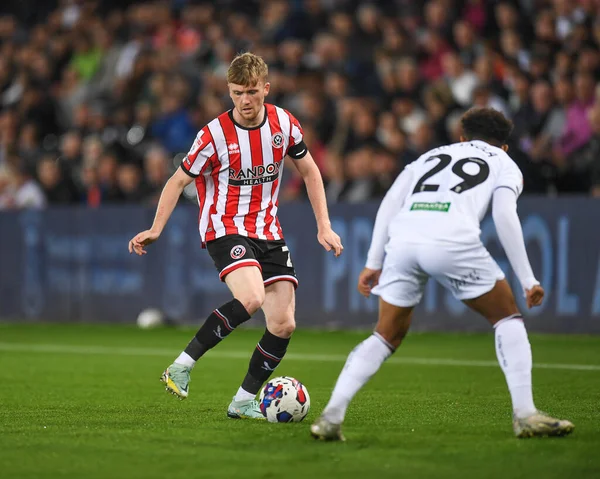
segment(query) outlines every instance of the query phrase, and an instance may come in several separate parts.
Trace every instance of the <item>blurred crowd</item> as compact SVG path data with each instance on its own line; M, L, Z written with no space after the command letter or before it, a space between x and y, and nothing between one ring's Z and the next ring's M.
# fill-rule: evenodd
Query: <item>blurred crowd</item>
M490 106L503 112L515 122L509 152L525 175L525 193L600 195L600 91L596 88L600 66L600 0L386 0L298 0L130 1L66 0L54 2L0 2L0 209L72 204L92 206L117 203L155 204L166 180L177 167L201 126L231 107L224 75L237 52L252 51L263 56L269 65L272 88L268 101L290 110L302 123L307 143L325 179L329 201L361 202L381 198L403 167L436 145L459 141L461 113L473 106ZM302 180L288 167L280 195L282 202L305 198Z

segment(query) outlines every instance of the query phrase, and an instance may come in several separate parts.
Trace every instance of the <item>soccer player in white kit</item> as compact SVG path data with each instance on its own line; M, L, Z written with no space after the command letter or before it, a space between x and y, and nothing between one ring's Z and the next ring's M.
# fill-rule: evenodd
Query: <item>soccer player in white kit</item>
M379 296L379 318L374 333L352 351L338 379L330 400L319 419L311 427L311 434L316 438L326 440L344 440L341 428L349 402L401 343L409 328L414 307L420 302L427 281L431 276L472 309L484 316L494 327L497 358L505 375L513 406L513 429L517 437L567 435L575 428L571 422L550 417L536 409L533 399L531 378L532 360L531 349L523 320L504 274L480 241L480 225L491 200L493 218L499 238L525 294L528 308L540 305L545 292L533 274L526 251L516 205L523 188L523 178L519 169L507 153L506 141L512 129L512 123L496 110L483 108L469 110L462 118L463 136L460 142L431 150L406 167L396 180L380 205L375 224L366 266L359 276L358 289L366 298L372 293Z

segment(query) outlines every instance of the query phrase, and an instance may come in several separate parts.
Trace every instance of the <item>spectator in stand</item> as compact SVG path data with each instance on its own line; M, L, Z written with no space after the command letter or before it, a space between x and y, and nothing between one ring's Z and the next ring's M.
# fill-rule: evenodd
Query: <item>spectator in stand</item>
M117 170L117 181L121 196L120 200L124 202L139 203L143 201L147 195L147 191L143 183L142 173L140 168L137 164L130 162L120 164Z
M581 148L572 153L569 162L572 166L573 183L580 188L578 192L585 193L588 189L593 197L600 197L600 104L595 104L589 113L589 121L592 131L592 136L588 142Z
M40 209L45 207L47 203L43 190L30 174L19 158L14 158L16 159L10 163L16 166L12 166L9 173L11 181L8 187L10 191L7 202L8 206L18 209Z
M144 179L145 189L144 196L145 194L144 202L151 205L157 205L160 194L165 184L169 177L169 156L165 149L160 146L151 146L146 152L144 158L144 169L145 175Z
M79 195L74 185L70 179L63 176L63 172L55 158L51 156L46 156L38 163L37 172L37 177L44 194L49 205L64 205L75 204L79 202Z
M566 123L558 144L559 149L556 157L556 161L562 163L568 155L585 144L591 138L592 134L591 126L589 120L589 112L594 103L595 95L595 82L592 74L586 71L580 71L575 75L574 86L575 98L568 107L566 114Z
M473 91L479 82L478 78L471 70L467 69L458 53L454 51L449 51L444 56L442 61L444 72L444 79L451 91L455 101L461 106L465 108L472 104Z

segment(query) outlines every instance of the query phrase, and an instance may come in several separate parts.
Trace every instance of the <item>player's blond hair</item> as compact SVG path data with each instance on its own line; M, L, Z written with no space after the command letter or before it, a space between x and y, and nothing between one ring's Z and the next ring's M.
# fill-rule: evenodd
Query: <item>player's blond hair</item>
M227 82L234 84L246 86L254 86L260 81L266 81L268 73L268 67L264 60L259 56L249 52L248 52L237 55L233 60L227 72Z

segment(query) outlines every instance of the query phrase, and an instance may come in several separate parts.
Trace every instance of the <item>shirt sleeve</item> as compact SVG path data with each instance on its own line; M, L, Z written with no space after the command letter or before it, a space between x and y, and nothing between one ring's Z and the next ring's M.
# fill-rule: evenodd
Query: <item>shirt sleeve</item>
M523 190L523 176L519 168L513 160L507 155L506 155L504 164L495 186L495 189L502 188L507 188L513 191L518 199Z
M410 187L413 180L413 172L409 164L401 173L385 196L380 206L377 214L371 243L367 258L366 268L377 270L382 268L385 252L385 246L388 240L388 227L390 222L402 207L410 191Z
M290 113L286 111L289 117L290 121L289 144L288 149L289 150L285 153L294 159L301 159L308 153L308 149L304 141L304 135L303 130L298 120Z
M215 154L215 151L210 133L208 127L205 127L199 131L191 148L181 163L181 167L185 173L194 178L200 175L200 174L209 163Z
M534 275L528 258L525 246L523 234L517 211L517 195L509 188L500 187L494 191L493 198L492 215L498 236L513 269L518 278L523 290L531 289L534 285L539 284Z

